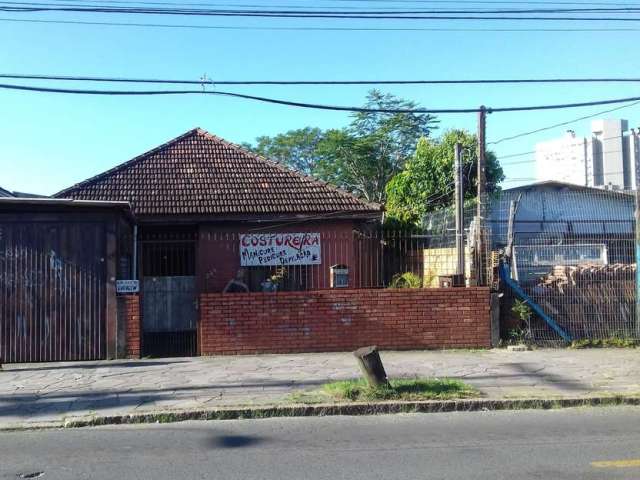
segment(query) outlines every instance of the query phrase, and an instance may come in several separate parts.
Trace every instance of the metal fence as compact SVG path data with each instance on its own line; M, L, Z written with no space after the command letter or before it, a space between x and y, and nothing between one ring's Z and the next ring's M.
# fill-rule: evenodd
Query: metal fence
M517 294L503 282L500 287L505 295L502 302L503 335L524 339L540 344L553 344L563 339L550 323L554 323L569 338L576 340L594 340L614 338L640 339L640 330L635 319L635 269L634 218L635 196L629 192L548 184L504 191L489 198L485 223L490 240L490 256L494 261L506 252L511 276L521 288L524 296ZM452 246L453 211L445 209L425 217L425 229L439 235L441 245ZM466 207L467 231L472 227L473 205ZM532 304L538 305L545 316L533 314L527 319ZM510 216L512 224L511 249L509 233ZM513 307L523 301L519 311ZM517 208L512 216L512 205Z
M443 282L450 282L457 266L456 249L444 242L440 234L421 228L394 230L372 226L362 229L341 229L309 234L314 236L314 248L308 251L302 246L296 256L306 257L303 261L297 262L286 255L278 256L280 247L274 246L274 240L270 235L287 235L261 233L258 242L262 241L263 246L247 249L242 244L243 233L212 232L203 234L200 239L201 261L199 268L206 270L204 277L204 290L212 292L222 291L231 279L239 274L239 279L251 291L295 291L334 288L421 288L438 287ZM468 249L467 260L468 271L472 270L474 251ZM241 258L240 273L237 263L220 261L225 258ZM491 243L486 241L488 253ZM453 232L450 237L455 241Z
M0 224L0 359L5 362L61 361L102 359L106 356L105 333L105 272L103 260L105 256L104 227L98 223L36 223L6 222ZM85 249L77 250L74 245L84 245Z
M263 244L249 249L242 245L242 238L249 234L236 232L212 232L204 234L201 238L202 261L200 267L204 269L204 290L213 292L223 290L230 280L236 277L252 291L294 291L333 288L385 288L402 282L399 277L414 285L422 286L424 274L424 253L428 240L420 231L390 231L372 227L364 229L353 229L349 228L307 233L315 239L312 247L289 248L286 255L279 255L285 249L277 244L283 234L272 234L268 232L253 233ZM241 259L240 272L236 261L236 257ZM288 254L295 250L294 259Z

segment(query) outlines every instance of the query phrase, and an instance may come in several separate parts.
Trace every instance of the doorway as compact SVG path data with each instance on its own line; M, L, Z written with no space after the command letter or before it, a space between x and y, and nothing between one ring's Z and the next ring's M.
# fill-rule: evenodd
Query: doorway
M140 239L141 253L142 319L143 329L142 348L144 356L155 357L197 356L197 293L195 267L197 232L196 227L148 227L141 232Z

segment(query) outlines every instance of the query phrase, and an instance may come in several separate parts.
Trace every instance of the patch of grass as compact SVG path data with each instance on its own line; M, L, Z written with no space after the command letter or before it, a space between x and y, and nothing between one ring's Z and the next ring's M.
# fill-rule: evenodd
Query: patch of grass
M638 340L628 337L609 337L611 338L599 339L588 339L574 340L571 344L571 348L579 349L588 348L631 348L638 347L640 343Z
M476 397L480 394L475 388L461 381L453 379L396 379L390 380L390 387L370 388L364 379L341 381L325 384L321 390L336 400L366 401L377 400L405 400L409 401L438 399L439 400Z

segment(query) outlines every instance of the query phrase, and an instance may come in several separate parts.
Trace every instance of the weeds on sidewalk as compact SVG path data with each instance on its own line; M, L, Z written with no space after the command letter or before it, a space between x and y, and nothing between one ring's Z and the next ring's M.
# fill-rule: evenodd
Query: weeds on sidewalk
M574 340L571 344L571 348L579 349L590 348L631 348L638 347L640 343L638 340L630 337L618 336L601 339L586 339Z

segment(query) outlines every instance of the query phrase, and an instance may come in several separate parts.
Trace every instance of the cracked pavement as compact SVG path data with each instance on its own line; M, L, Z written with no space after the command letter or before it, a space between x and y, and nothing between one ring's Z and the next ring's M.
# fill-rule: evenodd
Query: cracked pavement
M359 377L358 365L351 353L315 353L311 354L208 357L5 365L0 374L0 429L32 423L58 422L72 416L115 415L155 411L201 409L216 407L276 404L285 401L288 395L297 390L312 390L327 382ZM484 398L495 399L531 398L552 399L640 393L640 354L636 349L587 349L583 350L551 349L517 352L496 349L484 351L429 351L381 352L389 377L450 377L462 379L480 390Z

